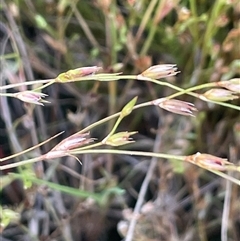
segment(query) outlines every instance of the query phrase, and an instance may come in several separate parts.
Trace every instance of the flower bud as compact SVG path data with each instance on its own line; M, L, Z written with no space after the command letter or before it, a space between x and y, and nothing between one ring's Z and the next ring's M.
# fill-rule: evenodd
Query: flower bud
M104 138L103 143L104 144L106 144L112 146L119 146L127 144L134 142L133 140L132 142L132 138L128 138L132 135L136 134L138 132L132 132L124 131L126 132L121 132L114 134L106 139L106 141Z
M44 105L43 104L42 102L49 103L49 102L41 99L47 96L47 95L43 93L31 91L21 91L23 92L18 92L14 94L14 97L19 99L20 100L24 102L40 105Z
M67 151L75 148L80 147L87 144L92 142L93 140L93 139L89 137L89 133L76 133L66 138L53 148L51 151Z
M84 67L71 70L68 71L63 73L59 74L55 80L57 82L71 82L79 80L79 78L87 76L94 74L100 70L101 68L102 67L92 66L90 67Z
M133 108L136 103L137 99L137 97L134 98L129 102L125 105L121 112L121 116L122 118L130 114L131 113Z
M20 215L19 213L14 211L10 209L4 208L1 206L0 207L0 215L1 213L0 220L0 227L1 233L10 223L17 222L20 220Z
M164 78L168 77L173 76L179 73L179 71L177 71L177 68L175 64L161 64L163 65L158 65L152 66L140 74L139 77L141 77L141 76L153 79L157 79Z
M218 86L223 87L233 92L240 93L240 78L235 78L228 81L225 81L217 82Z
M190 156L187 156L185 160L192 163L197 165L206 169L210 169L220 171L226 171L228 166L232 166L235 165L227 161L227 159L225 159L215 156L208 154L202 154L198 152L198 153L195 154Z
M44 159L49 160L49 159L58 158L65 156L70 156L74 158L79 161L80 165L81 163L81 161L75 156L70 153L70 150L77 148L92 142L93 140L93 139L89 137L89 133L77 133L70 136L62 141L53 148L50 151L43 155L44 157Z
M226 101L240 98L233 93L233 92L228 90L217 88L214 89L211 89L204 93L205 94L200 95L200 98L205 100L207 99L215 101Z
M197 111L197 110L194 105L195 104L189 103L191 102L186 102L174 99L161 98L153 101L152 102L153 104L168 111L178 114L183 115L190 116L194 116L193 111Z
M185 7L180 7L182 8L178 9L177 13L178 15L178 19L181 23L182 22L186 21L190 18L191 14L190 10Z

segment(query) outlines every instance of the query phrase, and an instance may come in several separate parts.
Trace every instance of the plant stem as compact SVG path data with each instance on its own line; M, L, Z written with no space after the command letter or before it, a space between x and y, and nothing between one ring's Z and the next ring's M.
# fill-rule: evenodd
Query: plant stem
M110 116L106 117L105 118L93 123L93 124L90 125L78 132L79 133L84 133L95 127L100 125L112 119L116 118L121 115L121 112L118 112ZM134 106L133 109L133 110L144 107L151 105L152 105L152 101L148 101L150 102L145 102Z
M80 150L77 149L69 151L65 154L75 155L80 154L111 154L128 155L141 156L152 157L168 159L173 159L181 161L185 161L186 160L186 156L180 156L168 154L160 153L149 152L135 151L120 150L108 149L102 149ZM44 160L46 155L42 155L42 156L35 158L30 159L21 161L22 162L8 164L1 166L0 165L0 170L4 170L24 165L33 163ZM239 180L228 175L222 172L209 169L205 169L214 173L217 175L222 177L240 186L240 180Z
M26 153L45 144L55 138L63 133L65 131L61 132L53 136L37 145L32 147L20 152L14 154L6 157L5 158L1 158L0 161L1 162L14 158L18 156Z
M186 157L184 156L179 156L161 153L146 152L136 151L115 150L113 149L96 149L86 150L77 149L73 150L66 152L66 156L68 154L74 155L79 154L118 154L132 155L141 156L153 157L169 159L174 159L184 161ZM24 160L20 162L8 164L1 166L0 165L0 170L4 170L29 164L44 160L45 159L45 155L43 155L38 157L26 160Z
M19 83L6 85L2 86L0 86L0 91L3 90L9 89L11 88L15 88L21 86L26 86L30 85L41 84L48 83L54 81L54 79L47 79L45 80L40 80L28 81Z

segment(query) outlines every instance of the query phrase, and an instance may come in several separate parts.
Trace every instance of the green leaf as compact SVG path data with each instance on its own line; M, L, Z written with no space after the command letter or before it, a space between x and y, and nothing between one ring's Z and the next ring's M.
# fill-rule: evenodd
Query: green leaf
M70 187L54 183L44 180L30 176L28 177L24 177L26 178L30 179L28 180L38 185L45 185L51 188L64 193L77 197L82 198L88 198L90 197L94 199L99 205L103 205L107 203L106 202L111 195L119 195L124 193L124 190L117 187L110 188L103 191L99 193L94 193L83 190ZM18 178L22 179L23 177L22 175L14 173L12 173L8 175L10 175L16 178Z

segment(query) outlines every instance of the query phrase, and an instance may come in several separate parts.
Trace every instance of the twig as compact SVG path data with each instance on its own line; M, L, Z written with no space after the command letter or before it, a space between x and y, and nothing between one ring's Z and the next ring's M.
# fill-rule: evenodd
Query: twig
M223 241L227 241L228 239L227 235L228 227L229 217L230 207L232 188L232 182L231 182L228 180L226 180L226 188L224 202L222 218L221 233L221 240Z
M18 27L15 21L8 8L8 7L4 0L2 3L5 9L5 14L13 31L12 32L14 39L14 41L16 41L19 51L21 55L22 61L24 64L24 70L25 68L27 78L32 80L34 79L34 75L32 69L28 56L25 44L18 29ZM32 111L28 110L27 113L30 118L31 125L30 132L33 145L37 145L38 143L38 137ZM40 126L44 126L45 124L43 119L43 115L42 111L39 106L36 106L36 114L40 123ZM38 166L38 171L42 176L43 172L43 166L41 162L39 162L37 168ZM47 137L46 132L42 133L44 139L48 138ZM39 148L37 148L38 153L40 154L41 152Z
M132 241L134 233L134 231L137 221L137 217L144 202L145 195L150 181L152 177L153 173L157 163L158 158L157 157L153 157L151 160L151 162L146 176L141 187L138 199L136 205L134 209L132 218L130 222L128 230L125 241ZM153 150L153 152L158 152L159 146L161 141L160 132L158 132L155 142ZM159 122L158 126L160 126L160 119Z
M228 230L229 224L228 224L230 220L229 221L229 216L231 203L232 185L232 183L228 180L226 180L226 188L224 202L222 218L221 233L221 240L223 241L227 241L228 239ZM236 160L236 153L234 153L233 148L230 148L230 155L231 159ZM230 171L229 175L234 173L231 171Z
M94 36L91 31L85 20L82 16L80 12L77 10L76 6L73 2L69 5L71 5L72 10L74 13L79 23L88 39L94 48L98 49L102 49L101 48L99 44Z

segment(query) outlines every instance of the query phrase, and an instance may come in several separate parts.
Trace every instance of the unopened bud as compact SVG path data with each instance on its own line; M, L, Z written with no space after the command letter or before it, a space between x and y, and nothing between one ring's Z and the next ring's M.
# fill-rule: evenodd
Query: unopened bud
M191 14L190 10L185 7L181 7L177 12L178 16L178 20L181 22L188 20L190 18Z
M59 158L65 156L71 156L79 161L80 164L82 162L75 156L71 154L70 153L71 150L82 146L92 142L93 140L93 139L89 137L89 133L85 133L81 134L82 133L76 133L66 138L58 144L52 149L47 153L44 155L44 159L48 159L47 160L55 158Z
M139 77L141 77L141 76L153 79L157 79L164 78L168 77L173 76L179 73L179 71L177 71L177 68L175 64L161 64L163 65L158 65L152 66L140 74Z
M20 100L24 102L40 105L43 105L43 102L48 103L49 103L49 102L42 99L43 98L47 96L46 94L38 92L30 91L21 91L23 92L18 92L14 94L14 97L19 99Z
M51 151L67 151L75 148L80 147L89 143L93 142L93 139L89 137L89 133L76 133L66 138L53 148Z
M101 69L101 67L93 66L89 67L84 67L71 70L68 71L63 73L59 74L55 80L57 82L71 82L79 80L79 78L95 74L97 72Z
M207 99L215 101L219 101L222 102L235 99L238 99L239 97L235 95L234 94L233 92L228 90L217 88L209 90L208 91L201 95L200 94L200 98L205 100Z
M7 208L2 208L4 207L0 206L0 210L1 216L0 223L1 233L10 223L17 222L20 220L20 215L19 213Z
M225 88L233 92L240 93L240 78L236 78L226 81L217 82L218 86L224 87Z
M106 139L107 140L103 140L103 144L106 144L112 146L119 146L127 144L134 142L130 136L135 134L138 132L130 132L124 131L126 132L121 132L114 134Z
M190 156L187 156L185 160L192 163L204 168L209 169L221 171L226 171L228 166L232 166L235 165L227 161L227 159L225 159L215 156L208 154L202 154L198 152L198 153L195 154Z
M128 115L132 112L133 108L136 103L137 99L137 97L134 98L129 102L125 105L121 112L121 116L122 118Z
M174 99L161 98L153 101L152 102L153 104L168 111L178 114L183 115L190 116L194 116L193 112L197 110L193 104L189 102L182 101Z

